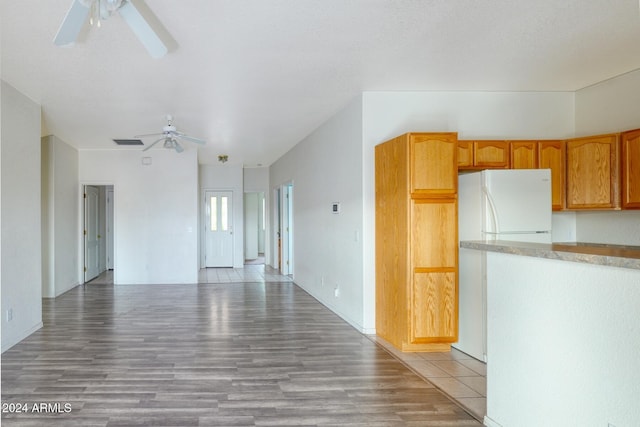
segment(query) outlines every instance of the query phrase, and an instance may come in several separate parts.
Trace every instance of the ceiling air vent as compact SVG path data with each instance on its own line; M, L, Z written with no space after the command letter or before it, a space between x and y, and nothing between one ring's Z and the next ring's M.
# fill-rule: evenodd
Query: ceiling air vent
M126 146L131 146L144 145L141 139L113 139L114 142L119 145Z

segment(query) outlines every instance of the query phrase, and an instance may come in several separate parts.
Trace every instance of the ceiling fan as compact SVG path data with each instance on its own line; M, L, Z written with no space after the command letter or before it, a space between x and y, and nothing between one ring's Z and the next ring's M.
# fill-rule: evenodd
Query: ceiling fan
M163 141L163 148L172 149L179 153L185 151L179 141L180 139L202 145L206 143L204 140L192 137L177 131L176 127L172 124L173 118L171 115L167 115L167 125L163 127L163 131L160 133L137 135L134 138L140 138L152 136L162 136L158 139L142 150L146 151L150 149L159 142Z
M64 19L54 39L54 44L58 46L68 46L76 42L88 18L92 25L100 26L100 21L105 20L116 12L120 14L153 58L159 58L165 55L171 47L175 47L175 42L143 0L74 0Z

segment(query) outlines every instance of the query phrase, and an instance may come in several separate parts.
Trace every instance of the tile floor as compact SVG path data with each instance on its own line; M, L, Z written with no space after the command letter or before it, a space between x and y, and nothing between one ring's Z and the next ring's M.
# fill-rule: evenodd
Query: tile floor
M294 280L290 277L281 275L277 269L263 265L245 265L242 269L226 268L206 268L199 271L198 283L234 283L243 282L250 283L257 282L261 283L274 282L291 282ZM97 277L88 282L91 284L113 284L113 270L107 270Z
M415 353L405 353L401 352L379 337L373 335L368 337L381 346L421 377L442 391L472 414L477 420L482 421L486 412L486 364L460 351L453 349L449 352ZM282 282L292 282L292 277L280 275L279 270L263 265L245 265L243 269L225 268L211 268L201 269L199 273L199 283ZM89 283L104 284L113 283L113 271L107 271L94 279Z
M282 276L278 270L263 264L261 265L245 265L242 269L228 268L209 268L201 269L199 273L199 283L224 283L247 282L293 282L292 278L288 276Z
M403 353L384 340L376 336L370 336L371 339L383 347L417 374L438 388L461 405L481 422L486 414L486 364L454 348L449 352L409 353Z

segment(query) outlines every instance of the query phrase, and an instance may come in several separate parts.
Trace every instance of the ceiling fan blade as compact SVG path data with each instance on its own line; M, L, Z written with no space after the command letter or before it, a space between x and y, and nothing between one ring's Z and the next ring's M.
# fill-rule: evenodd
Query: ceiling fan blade
M64 46L72 44L76 41L82 28L87 20L90 11L89 7L85 5L79 0L74 0L63 21L54 39L54 44L58 46Z
M201 144L206 144L206 141L196 138L177 132L176 131L176 136L180 138L194 143Z
M140 0L129 0L118 9L120 14L147 50L150 55L154 58L161 58L176 44L166 30L148 7L144 1Z
M150 149L159 142L165 140L165 138L164 137L155 141L151 144L142 150L143 152L148 150Z
M176 152L178 153L182 153L184 150L184 148L180 145L178 141L174 140L174 147Z

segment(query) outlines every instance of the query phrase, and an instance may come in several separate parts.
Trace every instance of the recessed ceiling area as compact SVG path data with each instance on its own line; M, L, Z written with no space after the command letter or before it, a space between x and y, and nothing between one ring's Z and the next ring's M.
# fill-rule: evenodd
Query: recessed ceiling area
M0 0L1 32L1 78L43 106L43 133L53 134L78 149L140 149L141 147L116 147L113 141L159 131L170 113L180 131L207 141L205 146L185 144L186 149L198 149L200 163L217 164L220 152L229 155L229 163L253 167L272 163L363 91L573 91L640 68L640 14L638 0L571 0L560 2L553 0L200 0L183 1L147 0L146 4L177 44L164 57L153 59L121 16L116 13L100 23L100 28L86 24L77 43L70 47L55 47L53 40L73 0Z

